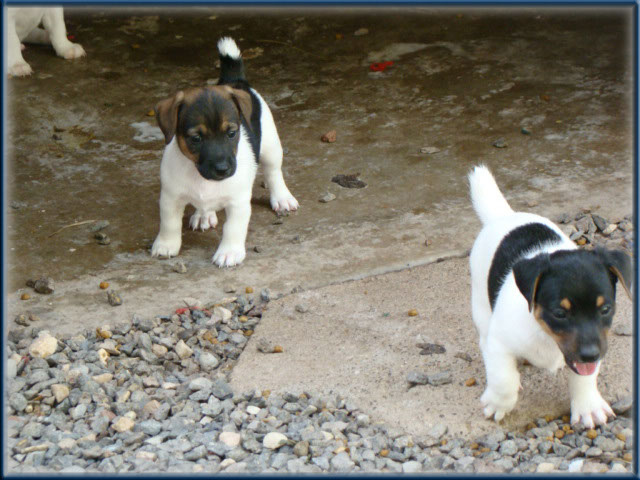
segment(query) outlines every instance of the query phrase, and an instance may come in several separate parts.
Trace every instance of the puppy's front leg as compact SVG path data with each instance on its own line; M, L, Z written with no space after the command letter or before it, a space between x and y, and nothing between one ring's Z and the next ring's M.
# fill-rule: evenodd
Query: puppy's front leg
M42 22L45 29L49 34L49 37L57 55L67 59L74 59L87 55L81 45L70 42L67 37L66 27L64 21L63 7L53 7L47 8L47 12L44 14Z
M494 417L496 421L502 420L506 414L514 408L517 401L518 393L520 386L520 375L517 369L517 358L503 348L500 343L489 338L483 351L483 356L485 364L487 377L487 386L481 398L481 402L484 407L484 415L488 418Z
M245 244L249 221L251 214L251 207L250 200L246 200L226 207L225 210L227 218L223 227L223 233L222 240L211 261L220 267L230 267L241 263L244 259L246 255Z
M21 52L21 43L16 31L14 21L7 21L7 34L6 38L7 44L7 65L8 73L12 76L26 76L31 74L32 70L28 63L24 59Z
M592 428L597 424L605 424L609 416L615 416L609 404L603 399L598 390L597 385L597 380L600 364L598 364L595 372L591 375L580 375L570 370L568 379L571 402L571 424L581 423L588 428Z
M171 195L163 190L160 196L160 231L153 244L151 252L152 256L159 256L172 257L177 255L180 249L181 245L182 218L186 204L182 199Z

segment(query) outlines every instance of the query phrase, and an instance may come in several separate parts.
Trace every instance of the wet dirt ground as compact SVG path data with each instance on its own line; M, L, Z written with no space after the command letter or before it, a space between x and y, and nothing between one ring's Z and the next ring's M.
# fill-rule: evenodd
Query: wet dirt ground
M633 212L632 8L557 8L452 8L246 9L185 7L180 9L83 7L66 9L67 29L87 51L87 58L64 62L49 47L28 45L23 55L35 72L30 78L8 79L5 191L7 321L22 312L37 315L37 325L62 334L138 315L153 316L184 306L183 298L192 297L206 303L223 297L226 284L287 294L296 287L315 288L466 254L480 226L468 202L466 171L482 161L492 169L512 206L549 216L588 208L614 220ZM148 249L158 231L159 170L163 141L138 141L136 123L156 124L150 112L155 104L181 88L213 82L217 76L215 43L223 35L233 36L245 54L247 78L271 106L285 151L284 176L302 208L278 224L259 176L255 185L246 261L239 267L221 271L210 264L222 228L204 233L187 230L189 207L185 215L181 259L188 266L185 274L173 272L174 261L151 259ZM56 289L52 295L38 295L24 285L27 280L45 275L55 279ZM347 190L330 181L333 175L359 173L367 188ZM109 245L99 245L90 231L90 220L108 220ZM124 305L111 308L98 284L105 280L123 297ZM371 62L394 61L384 72L371 72ZM336 143L322 143L320 137L329 130L337 130ZM318 201L328 190L338 198L326 204ZM26 291L32 298L19 300Z

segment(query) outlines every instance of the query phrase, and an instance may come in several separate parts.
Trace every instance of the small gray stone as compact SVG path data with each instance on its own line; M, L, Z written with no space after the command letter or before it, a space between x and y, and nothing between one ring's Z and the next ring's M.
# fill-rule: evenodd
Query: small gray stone
M437 386L448 384L452 382L453 378L450 372L446 371L445 372L441 372L433 374L428 374L428 381L430 385Z
M296 304L295 307L296 312L303 313L309 312L308 311L309 309L307 305L300 304Z
M301 457L306 457L309 453L309 442L307 441L299 441L293 448L293 452L296 456Z
M515 441L513 440L507 440L503 442L502 443L499 448L499 453L505 456L513 456L518 452L518 448Z
M429 375L423 372L411 371L407 376L407 380L410 385L425 385L429 383Z
M336 199L336 195L330 192L326 192L324 195L319 198L319 202L324 203L328 203Z
M214 355L208 352L202 352L198 359L201 370L205 372L209 372L213 370L218 367L219 363L219 359Z
M211 387L211 393L217 398L222 400L233 397L233 392L231 388L227 382L223 379L219 379L214 381Z
M197 391L202 390L210 391L212 389L213 383L212 381L204 377L200 377L193 380L189 383L189 389L193 391Z
M417 473L422 472L422 463L414 460L410 461L407 461L402 464L402 469L403 473Z
M55 289L55 285L53 280L49 277L43 277L33 282L32 286L37 293L45 294L49 294L53 293Z
M616 415L623 415L627 413L633 406L633 395L629 395L621 398L614 402L611 406L612 409Z
M183 274L187 272L187 268L185 264L182 260L178 260L173 264L172 268L174 272L181 274Z
M504 139L503 138L499 138L492 143L493 146L497 148L506 148L508 145Z
M345 452L341 452L332 458L330 462L331 466L335 471L340 472L348 472L354 469L355 463L350 459L349 455Z
M107 293L107 297L108 303L112 306L117 306L122 305L122 300L118 292L114 291L108 291Z

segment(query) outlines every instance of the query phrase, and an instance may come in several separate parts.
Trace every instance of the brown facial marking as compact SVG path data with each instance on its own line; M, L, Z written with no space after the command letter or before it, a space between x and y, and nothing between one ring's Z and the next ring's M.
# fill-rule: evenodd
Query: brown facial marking
M620 271L614 266L611 266L610 269L616 276L620 282L620 283L630 299L632 299L632 296L630 291L628 287L625 282L624 278Z
M165 143L169 144L175 134L178 120L178 112L179 106L185 101L185 95L183 91L179 91L174 96L161 101L156 105L155 110L157 122L165 137Z
M560 306L566 310L570 310L572 305L571 304L570 300L567 298L563 298L560 303Z
M596 305L597 307L601 307L605 302L605 300L604 296L601 295L597 297L596 301Z
M552 337L562 352L575 352L577 349L577 334L570 332L556 332L551 329L542 317L543 309L540 305L536 304L534 307L534 317L545 333Z

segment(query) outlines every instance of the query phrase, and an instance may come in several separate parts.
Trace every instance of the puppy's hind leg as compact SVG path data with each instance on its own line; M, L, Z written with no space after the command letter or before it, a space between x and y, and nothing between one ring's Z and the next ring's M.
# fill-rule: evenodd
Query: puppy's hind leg
M262 125L262 142L259 159L264 168L265 181L270 192L270 201L272 209L278 213L284 213L297 210L299 206L298 202L290 192L285 183L282 172L283 151L273 118L265 103L263 104Z
M520 375L518 371L516 357L507 351L499 342L494 340L489 335L483 349L483 357L486 369L487 381L487 386L481 398L481 402L484 407L484 413L487 418L493 417L496 421L500 421L514 408L517 401L520 384Z
M66 28L64 21L63 7L52 7L47 9L47 12L44 14L42 22L45 29L49 34L49 37L57 55L66 59L74 59L87 55L80 44L73 43L68 40Z
M600 366L599 364L596 370L592 375L579 375L570 370L568 375L569 387L571 402L571 424L581 423L588 428L592 428L596 425L606 423L609 416L616 417L608 403L602 397L597 388L597 378Z

